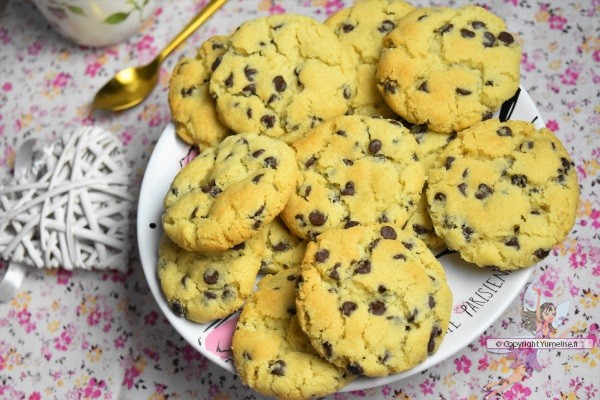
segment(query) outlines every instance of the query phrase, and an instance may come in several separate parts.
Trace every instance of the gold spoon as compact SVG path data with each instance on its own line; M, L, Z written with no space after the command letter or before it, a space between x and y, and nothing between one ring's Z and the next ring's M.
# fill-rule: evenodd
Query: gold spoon
M117 111L124 110L134 106L143 101L152 91L158 81L158 73L161 64L172 51L198 28L224 4L227 0L212 0L187 25L155 58L152 62L144 66L138 67L130 67L120 71L97 92L92 104L93 108Z

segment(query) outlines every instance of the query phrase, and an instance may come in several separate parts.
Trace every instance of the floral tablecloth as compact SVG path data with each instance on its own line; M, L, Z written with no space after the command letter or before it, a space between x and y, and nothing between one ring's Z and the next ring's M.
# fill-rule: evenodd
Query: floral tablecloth
M164 318L150 294L133 242L134 213L131 217L132 253L127 273L29 269L20 291L10 303L0 304L0 399L167 399L250 399L262 397L244 386L237 377L212 364L186 343ZM179 56L190 53L205 39L214 34L225 34L236 26L219 21L239 21L270 13L303 12L321 19L344 6L340 0L255 1L231 0L211 21L176 51L163 65L157 90L141 105L124 113L91 113L90 103L96 90L120 68L147 63L178 29L207 2L197 0L159 1L157 9L139 34L116 46L102 49L78 47L56 34L30 1L10 1L0 23L0 178L10 175L17 147L26 136L50 141L63 131L82 125L100 125L119 136L132 172L132 192L137 193L152 149L170 118L166 93L170 73ZM586 0L537 2L530 0L496 0L478 2L504 18L523 46L522 83L536 103L549 129L555 132L573 157L581 187L581 201L575 226L567 239L535 267L531 279L538 282L543 300L556 305L568 302L569 308L564 327L567 338L582 337L597 339L600 335L600 9L600 0ZM600 397L600 352L597 341L591 350L547 350L538 352L538 364L524 372L525 379L513 380L515 368L509 355L490 352L486 346L487 337L521 337L529 331L523 323L523 291L505 312L478 340L438 365L402 381L375 388L329 396L334 399L399 398L481 399L485 394L484 387L506 378L508 384L501 396L506 399L594 399ZM465 1L436 1L412 0L413 5L462 5Z

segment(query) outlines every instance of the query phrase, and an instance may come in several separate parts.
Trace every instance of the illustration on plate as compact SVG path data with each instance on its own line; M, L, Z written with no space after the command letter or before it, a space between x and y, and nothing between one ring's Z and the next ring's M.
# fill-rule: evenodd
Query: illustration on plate
M571 331L571 327L560 334L557 330L566 323L570 302L566 301L557 305L551 302L541 302L541 286L537 280L533 280L527 287L523 298L522 325L529 333L513 339L528 339L565 338ZM481 389L485 392L484 400L493 399L502 394L508 388L531 377L534 371L540 372L542 368L538 360L539 349L529 348L516 348L514 349L489 349L488 351L495 353L505 354L506 359L510 362L509 366L512 372L509 376L498 380L490 382Z

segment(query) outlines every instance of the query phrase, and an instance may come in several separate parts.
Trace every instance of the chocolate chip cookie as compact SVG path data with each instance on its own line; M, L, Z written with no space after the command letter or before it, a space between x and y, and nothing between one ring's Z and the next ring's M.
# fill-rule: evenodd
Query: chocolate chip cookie
M217 67L223 53L227 50L228 36L213 36L204 42L198 50L194 58L184 57L179 60L173 71L169 85L168 101L177 135L187 143L196 145L202 149L216 145L231 132L218 118L214 99L210 95L208 88L209 80L213 70Z
M404 122L405 126L407 126L415 138L421 150L421 159L427 172L438 155L449 142L455 138L455 135L450 135L431 131L424 125L414 125ZM443 241L435 232L429 213L425 190L425 187L417 204L416 211L402 229L415 235L424 242L432 249L438 248L444 245Z
M388 107L378 90L375 78L376 69L382 48L382 38L396 27L399 19L415 8L411 5L401 0L368 0L356 4L351 7L342 9L329 17L324 24L332 28L342 43L346 45L355 53L358 60L357 75L358 82L356 95L350 102L350 112L355 114L370 115L378 115L388 117L394 116L394 112Z
M415 211L419 197L425 181L425 171L420 159L420 149L411 133L399 121L356 115L340 117L324 123L293 144L296 151L300 176L297 184L281 216L288 227L298 236L312 240L321 232L334 227L351 227L355 225L380 222L404 225Z
M545 128L538 130L530 122L516 121L501 122L495 118L478 124L460 133L440 154L430 171L427 194L431 217L436 231L444 240L449 248L457 250L463 259L481 266L494 266L507 271L530 266L546 257L554 245L563 240L574 224L579 196L579 188L574 165L565 149L552 132Z
M312 347L308 339L299 326L296 314L295 297L295 289L296 281L300 274L300 269L296 267L263 278L258 285L258 289L251 294L246 303L239 318L232 340L232 349L235 366L244 384L263 394L288 399L306 399L329 394L338 390L353 380L355 375L322 359Z
M270 224L265 227L265 237L266 241L265 254L261 264L261 272L271 274L300 265L303 258L306 247L306 242L290 232L286 225L277 216Z
M235 132L257 132L290 143L324 121L346 113L350 99L355 95L356 85L355 60L330 29L317 21L305 16L286 14L258 18L242 24L236 32L231 35L229 47L211 76L210 91L216 98L217 110L222 121Z
M271 222L282 210L295 186L298 172L294 151L282 141L253 133L229 136L217 146L204 151L180 171L174 179L164 200L165 212L162 218L165 233L179 246L191 251L217 251L227 249L250 238L263 226Z
M224 317L236 311L242 304L253 288L264 252L264 241L261 235L257 235L247 241L222 252L214 253L204 253L187 251L179 247L164 234L159 247L157 273L162 290L173 312L177 315L198 323L204 323L215 319Z
M492 117L493 112L499 108L503 102L513 96L519 85L520 73L521 47L512 34L508 32L504 21L485 9L477 6L466 6L458 9L446 8L423 8L410 12L399 22L397 27L384 38L382 53L376 73L378 88L387 103L393 110L411 123L426 124L434 131L448 133L462 130L478 122Z
M329 361L355 374L370 376L383 376L403 371L415 366L437 350L449 325L452 297L443 268L422 241L392 225L354 226L348 229L332 229L323 233L313 242L309 242L303 263L301 279L297 292L297 314L301 326L316 350Z

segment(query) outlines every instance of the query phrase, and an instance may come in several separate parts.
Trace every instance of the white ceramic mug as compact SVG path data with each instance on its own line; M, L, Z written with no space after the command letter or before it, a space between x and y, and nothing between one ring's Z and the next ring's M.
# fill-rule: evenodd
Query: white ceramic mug
M144 22L151 16L156 4L156 0L32 0L55 30L76 43L87 46L108 46L121 42L139 31Z

